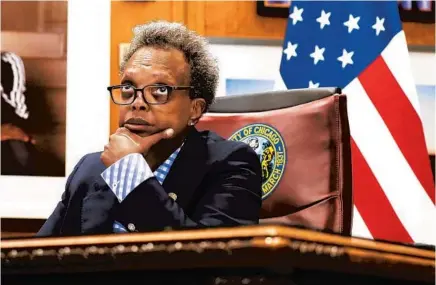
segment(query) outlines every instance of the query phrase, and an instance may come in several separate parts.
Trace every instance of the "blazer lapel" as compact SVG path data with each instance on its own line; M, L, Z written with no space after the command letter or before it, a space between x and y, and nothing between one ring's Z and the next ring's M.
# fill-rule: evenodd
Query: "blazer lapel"
M91 234L108 233L112 232L114 219L113 216L113 211L117 204L119 203L115 195L100 175L106 168L102 162L100 161L95 168L96 172L96 176L93 182L90 183L88 192L83 201L82 210L82 234Z
M208 165L206 165L207 155L207 147L204 140L196 129L193 129L191 133L188 136L184 144L164 181L163 186L168 194L173 197L177 197L176 201L180 206L186 210L188 209L193 197L195 191L198 187L208 169Z

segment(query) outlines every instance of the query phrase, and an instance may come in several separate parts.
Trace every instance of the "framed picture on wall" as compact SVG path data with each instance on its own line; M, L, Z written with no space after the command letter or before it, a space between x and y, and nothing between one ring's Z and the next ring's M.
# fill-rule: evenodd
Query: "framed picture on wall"
M2 232L9 227L5 218L43 218L44 206L47 213L54 208L62 193L66 174L68 150L66 141L68 120L67 115L67 91L68 87L67 74L67 67L70 62L70 53L66 47L67 42L65 37L69 23L67 16L68 12L67 1L51 7L52 2L42 1L27 2L22 1L1 1L2 24L1 35L2 42L1 63L1 128L0 215L2 219ZM41 25L41 31L34 32L34 21L37 17L39 24L47 19L37 11L44 9L51 9L59 15L60 27L56 32L46 29ZM23 11L25 16L7 17L16 11ZM51 205L45 204L47 200Z
M48 93L39 97L32 93L30 99L49 102L53 108L46 109L42 108L29 109L29 118L41 128L44 136L32 136L38 144L38 138L53 144L48 148L64 159L61 164L55 163L45 157L37 163L38 169L49 169L55 167L56 175L47 172L43 175L18 175L13 173L0 175L0 215L2 219L2 231L11 231L10 225L15 227L14 231L32 230L32 221L41 224L53 211L61 199L66 186L67 178L81 158L86 154L103 150L109 138L109 110L110 98L106 89L110 82L109 66L110 62L110 24L110 2L102 1L85 2L77 1L68 1L63 8L65 17L72 16L67 18L68 52L58 54L54 53L61 44L54 44L57 35L48 37L53 32L21 32L23 37L18 41L8 43L9 50L14 42L18 49L16 53L23 58L26 78ZM45 4L50 6L51 2L2 2L2 14L7 12L4 5L25 5L29 3L33 5ZM2 30L2 48L6 47L5 34ZM96 14L103 20L96 21ZM44 120L48 115L50 119L48 123ZM5 150L2 145L2 157ZM38 8L33 10L38 15ZM18 104L18 111L23 107ZM38 46L40 52L35 52ZM49 6L44 7L50 11ZM12 219L14 223L8 223Z
M273 7L280 8L289 8L291 0L265 0L267 1L263 1L263 2L264 6L266 7L275 8ZM261 2L262 2L262 1L258 1Z
M289 15L289 8L291 4L291 0L266 0L264 1L257 1L257 14L261 16L268 17L274 17L287 18Z
M398 2L399 6L399 11L401 19L404 22L431 23L435 23L435 1L430 1L426 0L422 1L403 0Z

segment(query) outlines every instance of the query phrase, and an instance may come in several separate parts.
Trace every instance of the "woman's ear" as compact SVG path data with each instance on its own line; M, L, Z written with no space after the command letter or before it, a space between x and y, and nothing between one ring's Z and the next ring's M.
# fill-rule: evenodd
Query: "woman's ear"
M206 108L206 103L204 99L202 98L196 98L192 100L191 107L191 120L194 124L198 122L204 112L205 112Z

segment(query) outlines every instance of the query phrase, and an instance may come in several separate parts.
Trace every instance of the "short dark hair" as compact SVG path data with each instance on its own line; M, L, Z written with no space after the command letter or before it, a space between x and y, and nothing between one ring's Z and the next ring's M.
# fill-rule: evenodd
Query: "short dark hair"
M153 21L149 23L135 27L133 31L134 35L129 48L123 59L121 66L121 72L123 71L127 62L134 53L139 49L145 46L150 46L160 48L173 48L181 51L184 55L186 60L190 67L190 85L194 87L190 93L191 98L203 98L206 102L206 107L205 111L207 111L209 106L213 103L218 83L219 71L217 62L208 49L208 43L205 38L190 30L180 23L173 23L165 21Z

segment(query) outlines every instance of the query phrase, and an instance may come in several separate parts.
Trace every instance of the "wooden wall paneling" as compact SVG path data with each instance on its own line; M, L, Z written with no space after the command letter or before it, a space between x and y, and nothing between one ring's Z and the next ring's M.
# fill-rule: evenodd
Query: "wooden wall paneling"
M37 28L37 32L44 32L45 24L45 6L47 2L43 1L39 1L41 2L38 2L38 8L36 12L37 14L37 23L38 21Z
M64 55L64 35L56 33L45 33L10 31L1 31L1 51L12 51L22 57L45 58L62 58Z
M435 47L435 24L429 24L417 23L407 22L403 24L403 29L405 33L408 45L417 46L430 46Z
M184 23L186 22L187 14L187 7L190 2L180 1L175 1L173 2L172 3L172 11L171 20L175 22Z
M67 22L45 22L44 25L44 32L53 33L63 34L63 53L65 57L67 54L67 45L68 33L67 29L68 25Z
M206 31L205 26L206 12L205 8L206 6L206 2L202 1L189 1L185 4L187 4L187 9L186 26L201 35L205 35ZM223 13L219 10L215 10L214 13L216 14L220 14Z
M38 12L37 14L39 4L38 1L0 1L1 9L1 30L26 31L38 31Z
M64 49L63 51L65 55L67 52L67 39L68 5L68 1L41 1L40 4L43 8L43 23L44 27L43 32L51 32L64 34Z
M1 26L2 30L35 32L43 32L48 31L44 28L52 23L67 23L67 9L68 1L1 1Z
M228 1L224 2L210 1L205 1L205 14L204 18L205 22L205 35L209 37L253 38L254 39L283 39L285 32L287 19L279 18L259 17L256 12L256 1Z
M68 26L67 22L45 22L44 25L44 32L54 33L58 33L65 34L65 38L67 38L67 26Z
M23 58L24 65L26 73L26 79L27 83L36 86L51 88L66 88L66 77L67 59L62 58L60 59L34 58Z
M39 3L43 3L44 11L44 20L46 23L55 22L67 22L68 15L67 10L68 5L68 1L42 1Z

